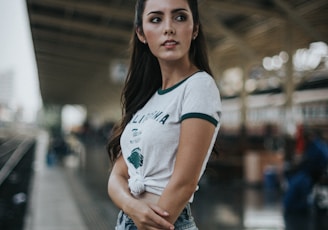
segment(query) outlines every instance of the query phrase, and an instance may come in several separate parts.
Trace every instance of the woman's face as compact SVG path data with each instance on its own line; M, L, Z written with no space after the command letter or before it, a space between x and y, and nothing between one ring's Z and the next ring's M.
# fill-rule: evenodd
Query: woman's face
M186 59L189 59L189 51L192 39L196 36L198 31L194 29L192 13L188 4L187 0L147 0L145 6L142 18L143 22L143 31L137 30L138 39L142 42L146 42L154 56L155 56L161 61L174 61Z

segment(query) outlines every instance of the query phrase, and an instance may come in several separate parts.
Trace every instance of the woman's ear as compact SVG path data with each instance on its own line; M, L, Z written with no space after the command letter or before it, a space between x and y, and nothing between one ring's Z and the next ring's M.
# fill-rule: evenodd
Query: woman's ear
M139 41L145 44L147 43L146 39L142 30L139 26L136 30L137 38L138 36Z
M199 24L198 24L194 26L194 29L192 37L194 41L196 38L197 38L199 30Z

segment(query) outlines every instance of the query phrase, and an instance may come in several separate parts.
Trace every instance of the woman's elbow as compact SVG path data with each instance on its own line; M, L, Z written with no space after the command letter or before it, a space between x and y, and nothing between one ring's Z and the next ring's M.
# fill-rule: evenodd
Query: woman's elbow
M111 197L116 193L119 185L120 185L120 180L119 176L114 173L113 173L111 174L110 175L108 181L107 188L107 192L110 198Z
M187 193L191 195L196 191L198 184L198 182L190 182L190 184L189 182L187 186L186 184L186 192L189 192Z
M178 191L180 190L183 195L184 193L186 197L191 197L196 190L197 188L198 183L192 180L184 180L186 181L181 181L177 183L176 184L174 190Z
M114 192L113 189L114 188L113 183L111 176L110 176L108 181L107 188L107 192L109 196L110 197L112 196L110 195Z

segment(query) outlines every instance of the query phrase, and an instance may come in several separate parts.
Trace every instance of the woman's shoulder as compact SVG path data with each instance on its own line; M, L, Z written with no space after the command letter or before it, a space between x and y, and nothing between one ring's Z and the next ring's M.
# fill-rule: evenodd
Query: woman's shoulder
M210 74L205 71L201 70L198 70L198 71L191 75L190 78L191 79L205 78L209 78L211 79L213 78Z
M216 83L214 79L211 75L204 71L199 71L195 73L187 79L187 85L194 87L215 86L215 87L217 87Z

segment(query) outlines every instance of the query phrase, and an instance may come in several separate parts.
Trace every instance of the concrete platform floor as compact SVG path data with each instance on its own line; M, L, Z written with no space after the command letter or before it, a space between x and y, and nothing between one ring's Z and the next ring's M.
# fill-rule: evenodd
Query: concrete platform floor
M109 164L104 145L90 141L86 146L82 161L77 161L72 158L70 163L47 166L44 154L46 150L40 147L36 164L36 171L33 182L31 199L26 218L25 230L103 230L114 229L118 210L107 195L107 181L109 173ZM245 186L241 183L224 183L209 181L204 178L200 184L200 189L196 193L192 208L194 216L200 230L281 230L286 229L282 213L281 193L275 190L271 191ZM46 137L41 135L40 141L46 142Z

